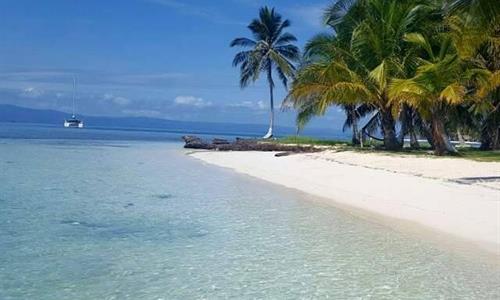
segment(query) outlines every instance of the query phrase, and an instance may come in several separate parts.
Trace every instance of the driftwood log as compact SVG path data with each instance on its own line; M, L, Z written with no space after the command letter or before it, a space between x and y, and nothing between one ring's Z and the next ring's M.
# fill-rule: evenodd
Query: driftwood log
M296 153L317 152L322 150L311 146L291 145L269 142L253 139L246 139L236 138L236 140L232 142L224 139L214 139L210 142L204 140L196 136L183 136L182 138L185 143L184 148L193 149L200 149L224 151L270 151Z

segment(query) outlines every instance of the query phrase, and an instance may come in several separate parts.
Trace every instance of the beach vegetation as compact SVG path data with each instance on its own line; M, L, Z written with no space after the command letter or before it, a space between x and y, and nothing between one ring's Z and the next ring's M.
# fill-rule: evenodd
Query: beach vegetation
M384 150L382 141L372 141L364 147L360 147L344 140L321 139L304 136L287 136L275 140L272 142L282 144L291 145L314 146L320 147L326 150L330 150L338 152L347 151L352 151L360 153L374 153L388 155L403 155L429 157L430 158L435 157L433 147L427 142L422 142L420 148L416 149L409 147L405 147L398 151ZM500 162L500 150L486 151L477 148L465 146L456 147L456 152L453 153L452 158L460 158L484 162Z
M418 149L422 147L419 138L425 138L436 155L461 154L451 139L457 139L463 144L466 138L481 141L481 149L500 149L500 6L494 0L338 0L325 9L323 22L330 32L316 35L306 44L302 62L296 73L284 105L297 110L297 125L300 130L314 117L324 115L331 106L339 106L345 111L346 119L343 129L352 128L352 145L362 145L367 138L380 140L384 149L401 151L405 145L404 140L410 138L409 149ZM467 155L474 153L468 150Z
M347 141L339 140L320 139L304 136L286 136L288 137L283 137L276 140L275 142L285 144L305 145L318 146L343 146L347 147L350 145Z

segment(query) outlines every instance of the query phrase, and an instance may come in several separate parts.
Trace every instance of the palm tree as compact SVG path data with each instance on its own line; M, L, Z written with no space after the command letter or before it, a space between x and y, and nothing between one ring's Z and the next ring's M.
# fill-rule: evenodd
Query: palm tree
M481 143L481 149L485 150L500 149L500 89L494 81L500 72L500 7L495 1L487 0L450 0L447 9L447 21L453 41L461 58L479 68L486 70L493 75L490 79L478 84L469 84L469 91L479 91L475 93L476 99L469 108L478 121L474 129L479 132Z
M312 62L301 68L289 94L289 100L297 106L302 102L319 101L324 109L331 104L352 105L363 103L372 105L377 108L385 148L391 150L401 149L402 145L397 138L396 132L395 119L399 111L399 104L389 100L388 87L393 77L405 77L413 71L412 67L415 63L413 54L401 39L405 33L412 32L421 25L420 18L421 12L431 9L419 3L425 1L409 0L400 1L392 0L339 0L327 10L325 21L335 32L330 35L321 35L314 37L306 47L306 54L312 58Z
M447 135L448 123L453 123L457 126L467 123L463 115L457 118L457 112L463 109L460 105L472 101L472 107L477 109L487 107L491 113L496 110L491 100L495 98L492 93L498 92L500 74L492 64L484 63L495 59L485 59L481 54L481 50L489 49L484 53L491 58L495 57L493 44L495 34L498 30L499 7L490 0L454 0L445 2L444 12L439 15L446 15L445 19L438 18L429 22L435 29L430 32L429 28L420 28L419 32L426 32L426 36L419 33L406 34L404 39L419 51L418 66L414 77L407 79L397 79L392 82L389 89L390 97L412 106L429 125L431 132L430 141L437 155L456 152ZM498 131L498 127L492 130L483 120L482 132L491 132L485 135L494 136ZM442 1L436 1L437 5ZM486 114L487 118L492 114Z
M417 136L417 132L426 135L428 134L420 117L420 115L415 109L404 103L402 106L399 117L399 121L401 125L400 133L399 138L401 144L404 144L404 138L408 135L410 139L410 147L413 149L419 149L420 147ZM429 141L432 146L432 138Z
M273 136L274 120L274 98L273 91L275 86L273 78L273 71L275 71L286 89L288 80L294 76L295 68L294 63L299 62L300 54L299 48L292 44L297 40L295 36L283 30L290 26L290 20L283 20L281 15L276 12L274 8L262 7L259 12L259 18L254 20L248 25L248 29L252 32L253 39L243 37L234 39L229 46L233 47L236 46L250 48L250 50L245 50L236 54L233 61L233 66L240 66L240 84L241 88L245 88L252 82L257 81L261 73L265 73L269 84L270 100L270 123L269 130L263 138L270 138Z
M437 46L432 44L430 40L419 33L412 33L405 36L405 40L410 43L415 45L423 50L424 55L420 58L421 64L418 68L414 77L409 79L394 79L389 88L389 94L392 99L406 103L417 109L430 125L432 133L432 140L435 152L438 155L457 152L447 136L445 125L448 108L465 102L466 98L465 74L474 70L465 70L452 43L450 36L443 33L439 39L441 43Z
M500 43L492 41L488 41L481 45L476 54L474 61L483 68L488 76L479 83L474 84L476 100L470 108L478 118L480 122L479 126L481 145L481 149L486 150L495 150L500 149ZM499 24L496 38L500 37L500 26Z

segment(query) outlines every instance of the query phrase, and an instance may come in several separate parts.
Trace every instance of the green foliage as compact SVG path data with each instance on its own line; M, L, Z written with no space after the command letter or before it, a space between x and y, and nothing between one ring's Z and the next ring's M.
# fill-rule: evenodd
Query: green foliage
M290 20L283 20L281 15L276 12L274 8L262 7L259 12L259 18L255 19L249 24L248 29L252 32L253 39L243 37L234 39L230 44L231 47L242 47L251 49L238 52L233 59L233 66L240 66L240 84L242 88L246 87L252 82L257 81L261 73L265 73L270 86L274 87L274 82L271 74L274 69L285 87L287 86L288 80L293 77L295 69L294 63L298 62L300 57L300 51L293 43L297 40L294 35L284 31L290 26Z
M415 156L435 157L432 153L430 145L425 145L420 149L416 150L412 149L406 149L402 151L386 151L376 147L376 143L371 147L362 148L353 146L353 145L346 141L336 140L325 140L308 137L296 136L290 136L281 138L274 141L276 143L286 144L309 145L331 147L337 151L353 151L365 153L376 153L391 154ZM453 157L485 162L500 162L500 151L482 151L478 149L469 147L465 147L463 148L459 148L458 153L453 156Z
M378 113L367 122L372 131L376 131L376 125L384 135L384 142L391 140L389 134L394 134L394 123L388 112L402 124L401 140L410 131L415 135L417 125L420 133L425 135L434 147L451 147L446 134L462 128L467 132L473 131L488 140L491 147L500 147L500 6L496 0L336 0L325 10L324 22L332 31L328 34L320 34L312 38L305 46L303 63L298 71L285 104L298 110L297 125L302 129L312 117L323 115L331 105L369 107ZM466 118L475 122L458 120L464 115L452 113L457 110L470 112ZM411 112L411 119L406 112Z
M290 136L282 138L276 140L277 143L288 144L308 145L327 146L348 146L349 144L348 142L339 140L325 140L308 137L296 136Z
M500 162L500 152L499 150L493 151L483 151L476 149L462 149L458 151L460 156L461 157L473 160L487 162Z

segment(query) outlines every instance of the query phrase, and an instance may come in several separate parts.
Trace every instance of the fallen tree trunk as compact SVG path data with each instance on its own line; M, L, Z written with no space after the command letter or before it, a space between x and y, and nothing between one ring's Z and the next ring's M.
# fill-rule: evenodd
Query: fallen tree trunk
M211 142L208 142L196 136L182 136L185 143L184 148L191 149L199 149L225 151L266 151L289 152L295 153L318 152L323 149L311 146L291 145L270 142L265 142L253 139L242 139L238 138L233 142L221 139L215 139Z

